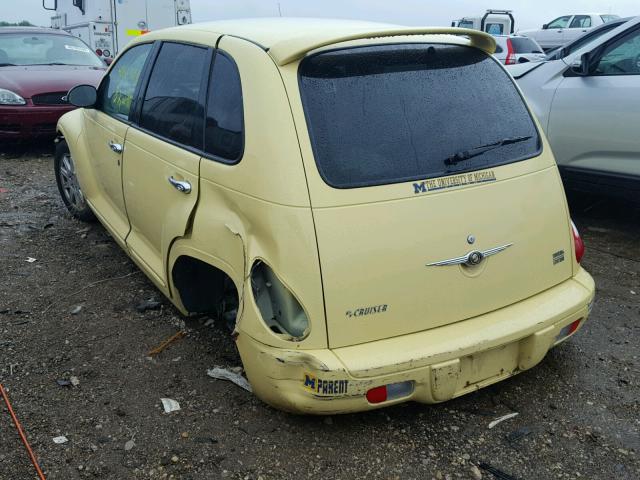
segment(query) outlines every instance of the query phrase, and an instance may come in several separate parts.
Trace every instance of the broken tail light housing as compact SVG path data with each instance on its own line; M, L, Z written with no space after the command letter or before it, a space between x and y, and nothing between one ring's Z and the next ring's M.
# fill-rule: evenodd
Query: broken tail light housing
M574 242L576 259L578 264L580 264L583 257L585 253L585 246L583 241L573 221L571 221L572 234Z
M294 341L300 341L307 337L310 332L309 318L298 300L276 275L271 268L262 261L257 261L251 271L251 286L255 302L264 322L273 333L287 340Z
M378 404L407 397L413 393L415 383L413 380L399 383L385 385L371 389L366 394L367 401L372 404Z

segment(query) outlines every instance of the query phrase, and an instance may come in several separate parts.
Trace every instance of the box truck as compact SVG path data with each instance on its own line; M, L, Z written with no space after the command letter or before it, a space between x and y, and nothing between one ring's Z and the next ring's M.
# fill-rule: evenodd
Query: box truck
M52 28L64 30L84 40L102 58L108 63L112 61L118 51L134 38L153 30L191 23L191 15L190 0L43 0L43 7L56 13L51 19Z

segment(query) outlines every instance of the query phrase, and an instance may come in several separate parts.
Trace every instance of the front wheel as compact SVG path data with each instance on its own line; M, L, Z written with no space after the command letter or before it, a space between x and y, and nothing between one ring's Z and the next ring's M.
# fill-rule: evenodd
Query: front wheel
M63 201L68 210L73 217L84 222L91 222L95 221L95 217L88 204L81 190L76 174L75 166L66 141L60 141L56 147L54 166L55 175L58 188Z

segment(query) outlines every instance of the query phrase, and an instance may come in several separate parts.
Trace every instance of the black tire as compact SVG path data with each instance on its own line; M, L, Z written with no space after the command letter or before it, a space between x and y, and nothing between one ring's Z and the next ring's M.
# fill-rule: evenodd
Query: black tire
M75 165L72 158L66 141L62 140L56 146L54 164L54 168L57 186L62 199L68 210L74 218L87 223L95 222L96 218L83 195L75 173Z

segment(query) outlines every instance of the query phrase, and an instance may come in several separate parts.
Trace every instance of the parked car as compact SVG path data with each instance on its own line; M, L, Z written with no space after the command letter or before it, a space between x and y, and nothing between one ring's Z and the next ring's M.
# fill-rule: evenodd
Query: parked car
M508 68L519 84L547 134L566 184L580 190L637 198L640 191L640 139L637 126L640 122L640 16L603 35L559 60L549 61L537 66L519 65Z
M133 41L114 63L99 87L78 86L69 93L70 101L81 108L61 118L54 169L62 198L71 213L84 221L95 215L131 257L183 314L209 313L232 322L235 341L254 392L265 401L287 411L320 414L368 410L412 400L427 403L446 401L509 377L538 364L549 349L571 336L587 319L594 296L594 281L579 265L585 248L570 220L561 182L552 153L509 74L491 57L496 41L481 31L389 25L330 20L266 19L211 23L154 32Z
M520 63L537 62L544 60L546 56L541 48L536 41L529 37L513 35L507 36L495 36L496 44L496 50L494 56L502 63L506 65L511 65Z
M550 61L564 58L591 42L593 42L606 33L620 26L628 21L633 19L635 17L627 17L625 18L620 18L601 25L583 34L575 40L561 47L548 51L545 60Z
M65 113L74 108L67 102L66 95L70 88L83 83L97 86L106 69L105 65L84 42L66 33L43 28L7 27L0 29L0 140L12 141L19 140L28 140L38 137L55 137L57 120Z
M518 33L535 39L545 50L549 50L557 48L573 41L593 28L619 18L619 15L603 14L580 14L576 15L564 15L553 20L547 24L543 25L541 30L534 30L520 31Z

